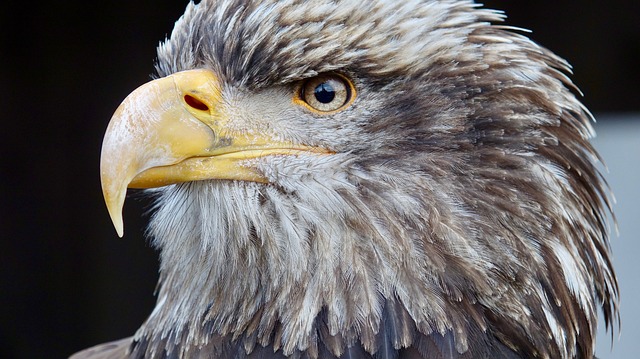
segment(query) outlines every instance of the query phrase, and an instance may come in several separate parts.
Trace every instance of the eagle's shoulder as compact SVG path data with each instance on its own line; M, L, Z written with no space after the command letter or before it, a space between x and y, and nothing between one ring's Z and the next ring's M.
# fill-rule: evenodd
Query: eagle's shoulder
M128 349L132 342L132 337L127 338L97 345L79 352L72 355L69 359L119 359L126 358L128 354Z

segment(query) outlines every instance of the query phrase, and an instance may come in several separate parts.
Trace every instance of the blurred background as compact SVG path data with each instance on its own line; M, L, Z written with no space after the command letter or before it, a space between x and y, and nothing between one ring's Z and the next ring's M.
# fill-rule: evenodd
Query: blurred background
M103 204L98 171L101 140L110 117L121 101L135 88L151 78L157 43L168 35L188 2L147 0L96 2L72 1L23 2L5 1L0 7L0 219L0 358L62 358L87 346L132 335L153 308L158 256L142 236L148 203L134 195L125 206L126 237L118 239ZM637 18L640 3L628 1L493 1L485 1L486 6L507 11L507 24L532 30L530 37L568 60L574 67L574 80L585 94L584 103L596 114L598 137L595 142L609 168L608 178L618 200L616 207L620 235L613 237L614 263L617 268L622 292L622 332L615 331L613 350L607 333L599 336L599 358L636 358L637 352L640 292L636 254L639 249L636 239L640 226L640 29Z

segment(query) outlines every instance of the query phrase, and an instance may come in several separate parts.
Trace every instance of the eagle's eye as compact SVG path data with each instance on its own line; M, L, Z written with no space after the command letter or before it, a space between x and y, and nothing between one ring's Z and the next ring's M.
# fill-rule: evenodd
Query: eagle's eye
M352 103L355 98L355 90L351 81L343 76L335 74L330 74L326 75L322 75L309 79L303 81L297 89L294 98L295 102L303 105L314 112L326 113L330 113L345 109Z

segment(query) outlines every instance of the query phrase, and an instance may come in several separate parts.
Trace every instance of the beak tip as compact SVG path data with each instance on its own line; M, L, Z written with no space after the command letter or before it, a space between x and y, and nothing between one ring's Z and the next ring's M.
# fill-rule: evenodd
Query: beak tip
M117 234L120 238L122 238L124 234L124 227L123 220L121 212L117 212L117 213L111 215L112 222Z
M119 238L122 238L124 234L124 230L123 225L115 225L115 227L117 234Z
M113 225L119 237L122 238L124 233L124 228L122 210L126 194L126 186L124 190L115 191L103 191L107 210L111 219ZM113 192L117 194L112 195Z

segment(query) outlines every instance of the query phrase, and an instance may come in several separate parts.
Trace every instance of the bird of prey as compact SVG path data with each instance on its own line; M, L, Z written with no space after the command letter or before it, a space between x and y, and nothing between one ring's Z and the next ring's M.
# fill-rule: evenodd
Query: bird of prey
M593 358L598 313L601 309L608 326L618 320L618 291L609 248L609 191L597 167L598 155L588 141L593 135L590 113L575 96L580 93L567 76L569 64L502 22L504 15L467 0L204 0L189 4L170 36L158 47L157 78L132 92L115 112L106 132L102 148L101 177L106 204L119 235L123 234L122 210L127 188L144 188L155 200L147 234L161 255L157 306L133 337L82 351L73 358L396 358Z

